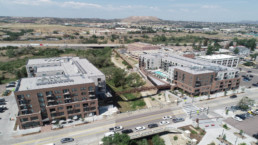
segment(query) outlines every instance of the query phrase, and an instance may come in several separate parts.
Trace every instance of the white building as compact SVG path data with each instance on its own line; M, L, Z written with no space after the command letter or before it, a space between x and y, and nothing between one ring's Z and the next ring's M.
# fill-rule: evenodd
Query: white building
M239 57L235 56L221 54L219 55L204 56L200 56L196 58L202 60L207 61L213 63L214 63L225 66L230 67L237 67L239 62Z

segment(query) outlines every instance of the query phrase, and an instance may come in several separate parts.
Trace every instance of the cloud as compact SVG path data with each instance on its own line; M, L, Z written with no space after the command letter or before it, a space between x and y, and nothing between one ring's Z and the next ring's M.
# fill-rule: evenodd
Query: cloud
M61 6L64 7L81 8L87 7L102 8L102 6L97 4L89 3L82 2L68 1L69 2L65 2L61 3Z
M13 4L24 5L30 5L34 6L45 5L45 4L49 5L52 4L50 5L57 3L51 0L13 0L15 1L11 1L9 2Z

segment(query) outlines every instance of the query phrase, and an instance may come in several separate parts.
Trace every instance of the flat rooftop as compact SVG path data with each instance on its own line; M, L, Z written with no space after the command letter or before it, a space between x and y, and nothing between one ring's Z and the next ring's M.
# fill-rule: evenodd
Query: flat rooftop
M38 90L37 89L51 88L58 87L75 85L82 84L90 83L94 83L93 80L89 79L87 76L83 75L71 76L66 76L60 75L58 76L38 77L28 78L22 78L20 82L20 86L17 91Z
M220 54L222 55L217 55L203 56L199 56L199 58L207 59L214 60L219 59L223 59L236 58L236 56L228 55Z
M179 69L183 71L187 72L191 74L195 74L196 75L197 74L202 74L211 73L215 72L210 70L204 69L195 68L193 67L194 68L187 67L183 67L177 66L173 68L175 69Z

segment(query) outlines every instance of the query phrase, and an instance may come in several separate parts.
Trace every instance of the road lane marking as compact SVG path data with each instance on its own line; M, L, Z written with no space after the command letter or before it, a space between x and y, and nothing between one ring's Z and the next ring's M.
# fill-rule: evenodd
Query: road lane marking
M100 127L97 127L93 128L92 128L84 130L73 132L72 133L63 134L55 136L48 137L34 140L26 141L21 143L13 144L16 145L20 145L27 144L31 143L38 142L45 140L49 140L55 138L57 138L69 135L70 134L70 136L72 136L71 134L83 133L84 132L96 129L97 128L98 128ZM118 122L116 123L121 123L132 122L130 121L141 119L150 117L159 115L164 114L166 114L174 111L170 110L170 111L162 113L156 114L151 115L142 117L129 120ZM109 126L110 124L102 126L101 127L101 128ZM174 110L177 111L182 109L177 109L179 110Z
M100 132L96 132L85 134L74 136L72 137L76 139L77 138L84 137L96 134L100 133L104 133L107 131L98 131ZM159 119L162 119L159 117L157 117L146 121L140 122L141 123L147 122ZM175 113L177 114L172 114L175 115L181 115L186 113ZM50 143L55 142L60 140L53 140L55 141L47 142ZM39 144L36 145L42 145L47 144L47 143L43 143ZM130 125L134 125L138 124L139 122L135 123ZM127 127L125 126L131 126L129 125L123 125L123 126ZM170 125L172 124L167 124Z

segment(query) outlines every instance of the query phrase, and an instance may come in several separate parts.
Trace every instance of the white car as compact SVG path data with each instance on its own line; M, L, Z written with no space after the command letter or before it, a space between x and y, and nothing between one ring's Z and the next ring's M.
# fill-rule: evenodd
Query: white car
M143 126L138 126L140 127L136 127L135 130L137 131L141 131L147 129Z
M113 130L113 132L118 131L119 131L123 130L123 126L116 126L112 128L108 128L110 129L108 130L112 132Z
M236 120L242 122L240 121L244 121L242 119L236 116L232 116L232 118Z
M164 116L163 119L165 120L172 119L172 116Z
M111 132L113 131L109 132L108 132L104 134L105 137L114 136L115 132Z
M168 121L163 121L159 122L160 125L164 125L169 124L171 123Z

